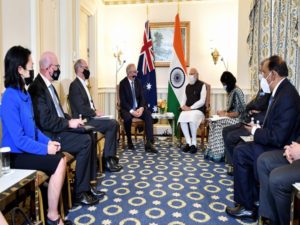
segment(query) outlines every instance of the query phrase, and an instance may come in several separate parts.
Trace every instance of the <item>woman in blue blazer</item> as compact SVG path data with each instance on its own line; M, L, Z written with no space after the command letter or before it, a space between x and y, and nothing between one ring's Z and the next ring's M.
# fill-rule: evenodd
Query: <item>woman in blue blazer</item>
M39 130L35 125L31 99L29 94L26 90L25 85L29 85L33 80L34 74L32 69L33 65L30 50L19 46L15 46L7 51L5 58L5 91L2 98L1 114L2 126L2 147L10 147L11 151L11 167L21 169L33 169L42 171L50 176L48 190L48 203L47 224L52 225L70 224L70 221L63 221L60 217L58 211L58 203L60 194L65 178L66 164L66 160L64 156L60 151L60 143L52 141Z

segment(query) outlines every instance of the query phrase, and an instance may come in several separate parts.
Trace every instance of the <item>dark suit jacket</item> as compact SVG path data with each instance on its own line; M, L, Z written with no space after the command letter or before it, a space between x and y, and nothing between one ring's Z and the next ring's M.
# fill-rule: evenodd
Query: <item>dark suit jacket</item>
M79 118L79 114L81 114L83 118L90 118L96 116L95 110L91 108L89 99L87 94L82 84L78 78L77 78L70 84L69 91L69 97L70 107L72 112L72 116L75 118Z
M50 93L45 83L40 74L34 79L34 82L30 86L28 90L30 94L32 99L35 118L37 126L48 136L52 136L53 134L65 131L69 128L68 124L68 120L72 118L69 115L65 113L65 119L58 116L55 106ZM56 97L59 98L55 90Z
M126 77L120 82L119 89L120 103L121 111L121 115L125 112L129 113L128 112L132 109L133 104L133 100L130 83L129 82L127 77ZM135 92L137 101L138 108L140 107L144 107L146 110L146 102L144 98L143 89L141 84L139 80L137 79L135 79L134 84L135 88Z
M298 134L298 129L300 110L300 100L299 95L297 91L293 85L286 79L279 85L279 86L276 92L270 108L267 112L263 127L262 129L257 129L255 133L254 138L255 143L265 145L281 148L286 144L290 144L290 141L295 140Z

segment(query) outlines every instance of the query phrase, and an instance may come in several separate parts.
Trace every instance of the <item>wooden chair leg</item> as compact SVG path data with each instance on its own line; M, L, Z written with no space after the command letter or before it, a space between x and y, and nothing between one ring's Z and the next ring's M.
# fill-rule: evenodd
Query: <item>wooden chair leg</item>
M101 141L100 139L97 143L98 156L99 164L99 171L101 175L103 173L103 169L102 160L103 154Z
M121 129L122 143L122 149L125 149L125 135L124 126L123 126L119 129Z
M45 225L46 224L45 221L44 213L43 200L41 190L39 186L38 188L38 192L39 206L39 210L40 216L42 223L43 224Z
M71 173L70 169L71 171L70 165L67 165L66 176L67 180L67 184L68 200L68 206L70 210L72 207L72 199L71 184Z

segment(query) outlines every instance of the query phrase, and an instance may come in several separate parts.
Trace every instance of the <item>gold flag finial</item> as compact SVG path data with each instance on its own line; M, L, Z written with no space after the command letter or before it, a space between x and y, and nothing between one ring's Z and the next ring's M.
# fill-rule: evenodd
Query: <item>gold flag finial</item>
M180 5L179 0L177 2L178 10L177 11L179 15L180 12Z

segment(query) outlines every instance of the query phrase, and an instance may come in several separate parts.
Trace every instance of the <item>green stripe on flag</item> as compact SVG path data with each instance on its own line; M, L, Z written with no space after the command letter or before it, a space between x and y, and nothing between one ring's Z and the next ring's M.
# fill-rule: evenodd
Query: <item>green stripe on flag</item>
M178 138L179 132L178 134L177 123L178 119L180 112L179 113L180 104L174 92L172 87L171 86L169 82L168 87L168 92L167 107L167 111L169 112L173 112L175 117L175 134Z

